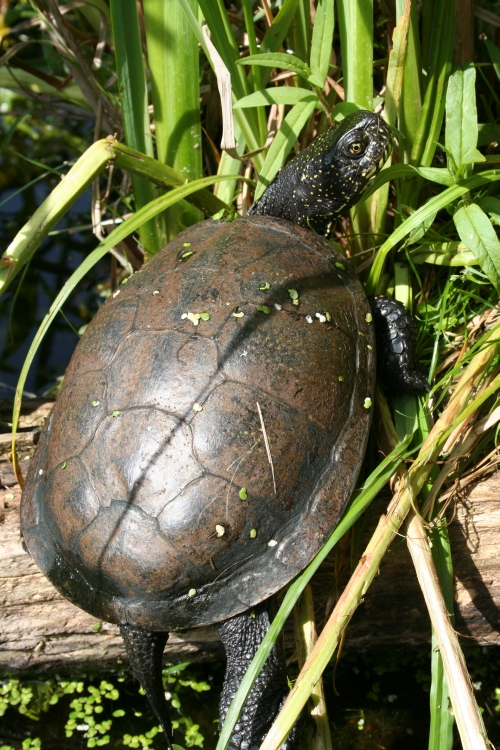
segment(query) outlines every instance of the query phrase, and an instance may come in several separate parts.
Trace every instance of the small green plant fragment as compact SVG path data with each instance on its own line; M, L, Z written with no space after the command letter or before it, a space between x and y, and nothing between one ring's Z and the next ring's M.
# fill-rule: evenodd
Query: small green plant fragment
M202 312L201 314L200 312L200 318L205 321L211 320L210 319L210 314L206 312Z
M183 247L190 247L191 245L191 243L189 242L184 242L183 245Z
M259 290L264 291L270 289L270 284L266 282L260 286L259 285Z
M99 622L95 623L93 627L92 628L93 632L99 633L102 630L103 624L100 620Z
M197 402L196 401L193 405L193 411L197 412L201 412L203 409L203 407Z
M299 295L298 294L297 290L293 289L288 289L288 293L290 297L293 301L298 300Z
M181 259L185 259L189 257L194 254L193 251L188 251L181 254Z
M112 412L112 417L117 417L122 413L118 410L116 410Z
M338 379L339 382L344 382L344 378L343 376L339 376Z
M246 500L248 496L247 493L247 489L244 487L242 487L239 492L239 498L242 500Z
M188 596L193 597L196 595L197 591L195 588L191 588L188 592Z
M257 310L264 313L266 315L270 313L270 308L266 305L259 305L261 306L257 306Z
M124 278L121 282L121 285L125 284L129 281L129 277Z
M365 321L369 323L373 321L373 317L372 317L371 313L367 313L365 317Z
M345 268L344 264L340 262L336 262L335 265L335 266L341 270L345 270Z
M91 403L93 404L91 405L95 407L97 406L101 403L100 402L98 399L94 399Z
M257 530L253 528L252 530L251 528L249 535L251 539L252 539L256 538L257 534Z
M363 405L365 409L367 409L371 408L372 404L372 401L369 397L365 398L364 403Z
M64 461L61 466L61 469L65 469L67 467L67 463L68 462Z

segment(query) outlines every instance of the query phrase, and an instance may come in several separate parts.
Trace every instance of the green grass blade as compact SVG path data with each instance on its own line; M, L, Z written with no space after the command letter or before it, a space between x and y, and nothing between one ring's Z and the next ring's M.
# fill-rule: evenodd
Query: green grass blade
M488 170L465 180L449 188L430 200L414 213L401 225L397 228L380 248L376 256L367 281L365 287L367 294L374 294L380 277L387 254L394 247L412 231L434 213L448 205L469 191L484 184L500 180L500 170Z
M460 167L473 163L477 154L478 128L475 90L476 78L476 71L472 64L456 70L449 78L446 96L446 114L445 145L449 160L451 157L453 173L457 173Z
M289 46L297 56L304 60L308 60L310 56L311 22L311 13L310 0L299 0L298 5L288 32L286 36Z
M270 52L275 52L279 50L285 38L296 12L299 0L284 0L279 11L264 37L261 47L263 53Z
M337 5L342 58L343 77L346 102L354 103L364 109L373 111L373 0L338 0ZM352 209L350 213L354 235L353 242L355 250L360 251L373 244L375 238L377 221L383 221L382 217L377 217L376 197L373 217L371 201L365 202L355 213Z
M395 127L402 92L403 78L407 52L408 42L408 36L410 24L410 10L411 6L407 6L406 11L400 17L393 34L393 48L390 53L387 74L386 92L385 101L385 114L387 122L391 125Z
M149 120L147 91L137 11L136 0L110 0L110 4L117 68L121 94L121 107L126 141L129 146L153 158L153 146ZM165 243L165 238L160 217L156 217L153 221L145 223L139 231L141 243L149 256L158 252ZM133 175L132 180L136 205L139 209L152 201L158 192L152 184L140 177Z
M410 162L417 166L430 166L435 152L444 114L445 96L446 88L451 65L454 37L454 21L455 17L454 0L436 0L433 6L433 15L432 32L429 49L431 54L427 71L427 84L417 132L415 137Z
M321 80L323 88L329 71L330 58L332 51L332 45L334 29L334 0L319 0L316 9L316 14L311 43L310 64L311 69L316 76Z
M282 124L273 142L270 147L263 167L259 176L259 179L255 193L255 201L262 195L266 188L272 181L283 164L286 157L292 148L306 122L314 110L315 106L315 101L310 102L298 102L288 114Z
M500 291L500 242L488 216L476 203L461 205L454 214L453 219L459 236L463 242L475 256L485 274L498 291Z
M250 93L250 88L243 69L238 67L235 63L239 58L239 52L222 0L197 0L212 36L212 40L231 75L232 87L237 100ZM184 6L186 0L181 0Z
M114 163L117 167L146 178L160 187L169 188L185 184L186 180L182 172L138 152L119 142L111 143L112 154L110 158L114 158ZM229 205L214 195L211 191L204 189L192 194L188 199L192 203L199 209L210 216L222 209L230 209ZM222 175L231 173L219 170Z
M254 13L252 0L242 0L242 4L248 40L249 50L250 55L258 55L258 46L254 21ZM258 108L257 114L260 142L264 144L267 139L267 117L264 109ZM258 91L264 87L261 69L257 66L253 66L251 72L251 77L253 84L254 91Z
M112 155L110 143L104 139L95 143L86 151L25 224L7 248L0 259L0 295L4 292L17 274L31 258L41 242L60 219L106 166Z
M233 99L237 100L250 93L250 87L243 69L236 65L239 58L239 53L224 9L218 0L217 5L206 0L197 0L204 15L214 43L230 74L233 93ZM259 129L253 112L240 110L235 115L236 122L250 151L258 150L263 144L260 139ZM199 23L191 8L188 0L178 0L182 6L190 25L208 60L213 67L210 55ZM262 154L256 154L253 159L256 166L259 170L264 162Z
M199 66L198 42L181 5L175 0L144 0L143 4L154 113L157 156L158 160L175 168L191 181L203 176L201 128L199 100L199 79L197 73ZM195 206L185 203L166 212L167 239L170 240L185 228L201 220L204 216ZM192 11L196 10L196 0L188 0Z
M240 685L228 710L220 735L216 750L226 750L245 701L254 683L296 602L304 589L328 554L361 515L375 496L389 480L400 464L409 443L408 439L384 459L366 481L364 486L355 493L341 520L325 545L306 568L289 587L277 614L259 647Z
M408 162L414 143L414 139L417 129L421 111L421 73L420 50L418 27L417 1L411 0L410 23L407 44L407 48L403 74L402 94L399 109L399 129L404 135L404 144L400 144L400 149L405 162ZM406 0L396 0L396 20L400 18L403 13Z
M494 44L489 40L485 40L485 45L493 65L493 68L496 74L499 81L500 81L500 49Z
M111 248L141 227L145 222L150 220L177 202L184 199L195 191L206 188L213 183L227 179L227 176L214 176L200 179L176 188L165 195L158 197L148 205L139 210L132 216L117 227L80 265L70 277L61 289L41 323L28 352L21 371L16 389L12 422L12 433L15 438L19 419L23 391L26 379L34 357L48 329L69 296L88 272Z
M319 100L318 96L313 92L308 90L289 86L282 86L260 90L241 99L234 105L234 109L258 106L266 106L273 103L289 105L294 105L301 101L308 102L315 102L318 108L323 107Z
M364 109L373 110L373 0L365 0L361 3L357 0L338 0L337 4L342 57L345 94L345 101L353 102Z
M306 63L296 56L290 53L272 52L263 52L263 53L244 58L238 61L239 65L256 65L273 68L278 68L291 71L295 73L300 77L316 86L321 86L321 79L314 74Z
M450 710L449 691L441 656L433 633L431 668L432 677L430 698L431 722L429 737L429 750L451 750L453 746L453 735L454 717ZM447 608L453 624L453 567L446 519L442 519L431 533L432 547L432 555Z

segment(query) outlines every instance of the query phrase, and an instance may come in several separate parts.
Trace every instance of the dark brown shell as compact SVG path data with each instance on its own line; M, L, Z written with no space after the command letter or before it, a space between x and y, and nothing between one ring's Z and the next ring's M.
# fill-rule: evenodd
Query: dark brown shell
M229 223L206 221L183 232L104 303L82 338L69 365L61 392L30 468L22 502L22 532L31 555L55 586L71 601L99 618L160 631L221 621L261 601L285 585L306 566L334 528L351 493L363 458L370 419L374 372L373 333L367 300L354 273L326 240L285 220L254 216ZM186 314L209 313L196 326ZM264 441L262 422L268 439L276 486ZM294 306L289 290L297 290L300 304ZM330 318L321 323L317 313Z

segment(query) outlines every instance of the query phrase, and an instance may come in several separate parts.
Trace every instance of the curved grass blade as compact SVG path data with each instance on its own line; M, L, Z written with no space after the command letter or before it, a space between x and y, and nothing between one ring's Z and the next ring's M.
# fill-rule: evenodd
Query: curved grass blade
M15 276L30 259L40 243L57 222L100 173L113 156L111 149L113 144L106 140L100 140L93 144L75 164L22 228L0 258L0 294L3 293Z
M315 101L310 102L300 102L294 106L292 110L288 113L282 125L269 149L267 156L260 174L259 179L255 193L255 201L261 196L267 187L272 181L283 164L286 157L292 148L294 143L297 139L303 127L314 110L315 106Z
M308 65L293 54L274 52L268 52L250 56L237 61L239 65L258 65L266 67L277 68L291 71L295 73L300 77L316 86L321 86L321 79L311 71Z
M270 52L275 52L279 50L291 24L295 14L299 0L285 0L282 5L272 24L267 31L262 42L261 48L263 53Z
M233 105L233 109L236 109L259 106L266 106L274 103L279 104L294 105L300 102L315 102L318 108L324 108L316 94L305 89L288 86L280 86L257 91L239 100Z
M455 212L453 218L457 231L462 241L473 253L485 274L498 291L500 291L500 242L488 216L477 204L473 203L469 205L462 205Z
M361 515L375 496L389 480L401 463L411 439L409 436L398 448L387 456L367 479L363 488L356 492L341 520L324 546L308 566L289 587L277 614L259 647L240 685L228 710L220 735L216 750L226 750L246 699L280 632L300 595L326 557L337 543Z
M399 242L435 212L445 207L469 191L482 185L500 180L500 170L489 170L473 176L447 189L427 202L393 232L386 242L380 247L373 264L365 287L368 294L374 294L380 277L387 254Z
M22 368L16 388L12 421L12 450L14 470L19 483L22 488L24 482L15 447L15 442L24 386L33 359L50 325L71 293L92 267L115 245L140 228L143 223L152 219L160 213L197 190L205 188L214 183L233 178L232 176L219 175L200 179L176 188L147 205L117 227L82 263L70 277L56 297L42 321L30 347Z

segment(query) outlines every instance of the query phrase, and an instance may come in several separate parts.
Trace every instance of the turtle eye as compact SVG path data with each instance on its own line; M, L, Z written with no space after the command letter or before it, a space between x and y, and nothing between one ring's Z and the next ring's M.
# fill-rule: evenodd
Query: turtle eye
M353 141L349 146L349 150L350 154L354 156L358 156L362 154L364 152L365 148L365 144L360 141Z

